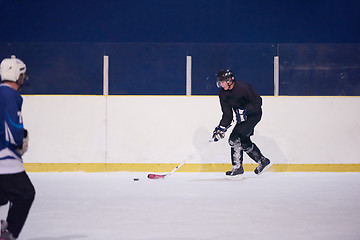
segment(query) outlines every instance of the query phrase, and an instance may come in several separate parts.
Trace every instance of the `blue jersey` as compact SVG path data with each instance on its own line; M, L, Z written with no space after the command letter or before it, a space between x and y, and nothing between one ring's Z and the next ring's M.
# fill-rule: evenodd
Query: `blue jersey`
M0 167L8 160L22 161L21 156L16 153L15 149L21 147L23 142L24 134L24 130L22 118L21 111L23 100L19 92L5 84L1 84L0 87Z

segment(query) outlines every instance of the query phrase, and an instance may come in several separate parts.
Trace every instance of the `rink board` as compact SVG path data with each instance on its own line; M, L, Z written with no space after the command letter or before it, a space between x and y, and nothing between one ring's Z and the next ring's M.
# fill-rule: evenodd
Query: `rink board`
M228 138L233 128L228 129L224 140L209 143L214 127L218 125L222 114L217 96L64 96L24 96L23 114L24 124L29 133L29 149L22 158L30 171L169 171L182 162L187 162L180 171L223 171L229 169L231 159ZM260 148L262 153L274 163L273 171L359 171L358 147L360 142L360 97L278 97L264 96L263 101L263 118L256 128L252 140ZM252 171L254 162L244 153L244 164Z
M122 172L120 171L129 172L169 172L179 164L140 163L136 164L116 163L106 163L108 164L100 163L24 163L25 169L29 172ZM275 164L267 171L276 172L360 172L360 164ZM231 169L231 164L202 164L188 163L190 164L184 164L177 172L224 172ZM257 164L244 164L244 171L252 171L256 168Z

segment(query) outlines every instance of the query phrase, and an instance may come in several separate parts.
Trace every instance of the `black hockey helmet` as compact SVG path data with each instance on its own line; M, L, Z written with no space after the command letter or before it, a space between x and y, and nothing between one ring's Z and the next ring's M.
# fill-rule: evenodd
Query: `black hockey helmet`
M231 69L224 69L226 70L221 70L217 75L217 83L216 83L218 88L222 87L221 86L220 84L222 81L226 81L229 84L231 84L231 81L234 81L234 75Z

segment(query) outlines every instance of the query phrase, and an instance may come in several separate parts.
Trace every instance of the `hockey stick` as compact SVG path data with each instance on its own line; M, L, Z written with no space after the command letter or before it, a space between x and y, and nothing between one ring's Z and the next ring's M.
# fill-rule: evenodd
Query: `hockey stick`
M164 179L168 177L174 173L176 171L182 166L184 165L187 160L195 154L197 153L204 148L204 147L208 145L206 144L202 146L202 147L191 154L182 162L178 165L170 172L166 174L148 174L147 178L148 177L150 179ZM211 139L206 143L210 143L214 141L215 140Z

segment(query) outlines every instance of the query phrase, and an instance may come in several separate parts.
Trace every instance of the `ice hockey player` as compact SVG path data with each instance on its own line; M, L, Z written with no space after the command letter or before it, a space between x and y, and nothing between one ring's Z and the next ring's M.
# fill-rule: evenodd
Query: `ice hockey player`
M261 173L271 166L269 159L263 156L258 147L252 142L250 138L254 133L254 128L261 119L262 115L262 99L250 84L242 81L236 81L233 72L229 69L225 70L221 70L217 75L217 86L221 89L219 93L219 97L222 113L222 118L219 125L214 129L212 138L216 142L225 137L225 133L230 126L233 119L233 112L235 112L237 122L233 129L228 141L231 148L231 152L232 170L226 172L227 177L233 177L240 176L244 173L243 164L243 150L247 153L249 157L253 159L258 165L254 171L256 175Z
M23 100L19 92L27 76L26 71L26 65L19 59L12 55L11 58L6 58L1 62L0 67L1 82L0 87L0 206L5 205L9 202L9 208L6 221L1 219L1 231L0 240L12 240L18 237L24 225L35 196L35 190L23 166L22 155L26 152L28 145L28 132L24 129L21 112Z

